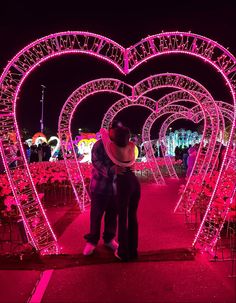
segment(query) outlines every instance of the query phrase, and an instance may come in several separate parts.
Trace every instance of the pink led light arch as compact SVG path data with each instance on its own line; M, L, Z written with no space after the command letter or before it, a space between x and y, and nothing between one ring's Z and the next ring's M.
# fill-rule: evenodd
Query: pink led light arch
M198 232L193 243L194 247L199 247L210 252L212 251L212 246L214 246L216 242L215 237L216 236L217 238L218 233L214 236L213 241L211 241L209 246L209 237L204 237L205 233L204 234L204 229L202 228L202 224L200 228L203 232ZM140 82L141 85L138 84L138 88L137 92L140 96L149 91L153 89L152 84L153 86L152 78L151 76L143 81ZM220 173L217 179L216 186L221 182L222 185L224 179L222 180L220 179L220 175L222 171L222 170L227 168L227 162L223 161ZM156 79L154 82L154 88L156 85L156 83L163 85L163 81L160 80L162 79ZM206 214L210 211L212 211L210 207L213 201L213 197L211 197L208 208ZM207 238L207 243L202 244L204 240L201 240L201 245L199 245L198 238L201 239L200 235L204 235L202 237L205 241ZM218 118L219 118L218 113L219 115L217 108L215 107L215 117L218 121L217 122L220 122ZM214 140L216 139L209 141L209 143L213 146L215 146L216 140ZM210 123L210 122L214 122L216 121L210 121L210 119L209 118L205 126L209 127ZM177 82L172 79L168 79L168 82L172 83L172 84ZM218 133L218 128L214 127L211 129L216 129ZM194 167L196 170L196 164L198 164L198 160ZM227 153L229 147L228 145L227 149L226 153ZM199 149L198 156L199 158L200 152L199 154L200 150ZM209 154L211 158L212 153L209 153ZM215 191L215 187L213 194L214 196ZM219 123L217 123L217 125L219 128ZM213 99L210 100L214 103ZM192 178L189 178L188 183L189 181ZM185 84L185 89L186 87L186 82ZM224 160L225 158L226 160L226 155L225 156ZM208 106L209 104L207 100ZM214 145L211 144L212 142ZM193 175L189 176L192 177ZM201 149L201 144L200 147Z
M6 171L10 182L13 193L24 222L27 232L32 243L42 254L58 253L58 246L56 237L51 227L43 208L34 185L21 143L19 130L17 124L15 112L16 112L16 104L21 86L30 73L43 62L56 56L74 53L81 53L91 55L107 61L116 67L121 73L125 69L124 56L125 51L123 47L109 39L102 36L90 33L77 31L68 31L54 34L44 37L33 42L17 53L15 57L9 62L0 78L0 94L1 98L0 103L0 125L1 153ZM12 149L13 144L8 137L8 132L15 132L20 146L20 161L24 163L22 180L14 180L12 171L8 168L11 158L8 154L7 150Z
M86 97L98 91L117 91L117 87L121 87L121 83L117 80L113 79L98 79L90 82L77 89L68 99L62 110L60 115L59 130L60 137L63 142L67 142L72 141L70 131L70 126L72 117L75 110L80 102ZM111 121L118 112L125 107L132 105L141 105L149 108L154 111L155 106L155 102L149 98L139 98L133 101L127 97L126 99L120 100L112 106L105 115L102 123L103 127L107 127ZM164 184L164 180L159 170L157 163L155 165L157 173L154 173L155 179L158 184ZM112 80L115 84L108 89L107 82L111 83ZM73 155L73 160L76 160L75 154L70 154L69 156L71 160ZM150 159L155 161L155 156L150 154ZM71 175L69 166L67 165L69 176ZM131 86L127 86L127 91L131 90ZM69 153L65 153L65 159L67 159ZM122 91L124 88L126 84L122 83ZM78 170L80 171L78 162L77 164ZM197 89L200 90L200 84ZM78 201L78 203L80 198L76 197ZM129 93L133 95L132 91ZM100 86L97 86L99 82ZM72 178L70 178L73 184ZM64 134L61 133L64 132ZM70 140L67 139L70 138ZM64 149L67 150L67 148ZM75 192L76 195L76 189Z
M207 207L206 211L199 228L197 232L193 241L192 246L202 251L206 251L215 257L215 252L214 250L217 242L220 238L220 234L222 229L234 195L235 194L236 184L234 177L236 169L236 154L235 150L231 145L230 153L229 157L226 158L224 164L226 170L220 171L221 175L221 179L219 183L215 186L213 195L211 196L211 200ZM232 178L230 178L230 171L232 174Z
M192 102L197 103L196 100L196 98L191 95L188 91L177 90L177 91L172 92L163 96L163 97L158 100L156 109L157 111L164 106L173 102L178 102L182 101L187 102ZM222 101L214 101L216 102L218 107L225 112L228 111L233 118L234 112L234 107L232 104ZM199 93L198 93L199 95L201 94ZM233 119L232 117L231 121Z
M128 96L125 94L132 94L132 87L119 80L111 78L101 78L86 83L77 88L69 97L64 104L59 117L58 128L58 135L61 141L63 155L65 162L69 178L77 201L82 212L85 210L85 206L90 200L84 184L83 178L78 160L74 149L72 149L72 153L68 153L68 146L73 146L73 142L71 132L71 124L74 114L80 103L85 101L89 96L99 93L109 92L110 93L117 94L123 97ZM78 175L73 175L75 164L78 171Z
M142 136L144 144L145 151L149 161L154 163L154 165L158 165L155 159L155 158L152 147L150 136L150 131L152 126L154 122L155 121L161 117L166 114L178 113L180 115L186 115L186 112L188 112L188 108L184 106L172 104L168 104L163 107L157 112L150 115L145 122L143 127ZM179 179L174 169L171 168L174 167L169 165L168 158L167 160L165 156L164 158L167 169L171 178L175 179Z
M196 101L188 92L179 90L168 94L158 100L157 105L157 110L158 110L167 104L171 104L172 102L185 101L197 103ZM233 122L234 109L232 105L228 103L220 101L216 101L217 104L224 117L228 118L228 119L232 124ZM173 166L171 161L168 161L168 165L170 169L172 177L174 175L175 175ZM199 112L201 118L202 120L202 114ZM224 125L223 121L221 121L222 126ZM176 209L178 206L177 204ZM226 116L229 115L229 117ZM223 128L222 131L223 133Z
M229 142L232 143L233 133L235 129L236 111L236 98L235 94L236 88L236 60L233 55L218 43L202 36L190 33L176 32L169 32L147 37L133 46L129 50L129 70L132 70L147 60L163 54L178 53L182 53L192 55L200 58L211 65L220 72L229 88L232 97L232 101L234 108L234 116L233 123L230 135ZM208 210L210 210L210 206L217 195L217 188L220 188L223 182L224 176L221 174L225 171L226 165L225 161L230 155L229 151L230 143L226 149L226 153L224 158L222 167L216 183L216 186L211 199ZM215 239L213 236L212 239L201 239L200 249L211 251L215 244ZM200 231L194 241L193 245L198 246L200 237ZM233 146L233 150L235 150L236 146Z
M132 106L141 106L149 109L153 112L155 112L156 107L156 103L153 99L146 97L141 97L134 100L129 100L131 99L126 98L119 100L111 106L105 114L102 123L101 127L109 129L108 128L111 122L116 116L117 114L125 108ZM155 182L159 185L165 185L165 181L160 170L153 152L152 147L149 152L150 156L148 160L148 165L149 165L152 172L152 176L154 177Z
M216 137L219 129L219 115L217 107L213 99L209 93L204 87L194 80L188 77L182 75L176 74L166 73L168 74L162 74L149 77L136 84L134 88L135 90L135 95L140 96L144 95L148 92L152 90L167 87L180 89L185 91L192 95L192 98L195 98L202 109L205 117L206 123L206 127L204 130L204 138L208 139L209 143L209 146L207 150L207 154L203 153L203 143L201 142L199 151L199 155L203 155L203 157L198 157L198 160L195 165L195 173L199 172L204 169L208 168L209 162L205 159L204 154L210 159L213 153L216 141ZM148 130L150 126L149 124L147 128L146 126L147 132L143 127L143 141L150 141ZM150 121L146 122L152 124L155 117L154 114L150 116ZM212 133L212 129L216 129L216 132Z
M111 106L111 107L107 112L104 117L103 122L103 127L107 127L118 112L124 108L124 107L132 105L136 105L134 101L133 104L131 100L119 100L115 105ZM199 105L194 108L191 109L191 114L192 118L197 117L199 118L199 111L201 111L201 109ZM189 110L186 108L183 109L186 111L187 111L185 117L189 118L189 114L187 110ZM167 112L168 105L167 107L166 103L168 102L165 102L165 106L163 107L166 107L165 112ZM224 127L224 123L222 123L221 129L223 132ZM173 106L172 111L176 112L176 107L174 108ZM170 103L173 103L175 100L172 99ZM194 99L190 97L188 101ZM164 109L162 106L162 110L164 113L163 109ZM171 113L171 107L169 110L170 110ZM179 95L179 92L178 94L175 95ZM186 92L183 93L186 94ZM187 97L189 95L188 93ZM201 116L203 116L202 113ZM159 105L158 108L159 110ZM215 165L215 160L214 163Z
M182 53L188 55L195 56L203 60L211 65L221 73L229 87L234 101L235 103L235 98L234 93L236 89L236 59L230 52L217 42L206 37L189 32L180 32L176 31L172 32L165 32L146 37L134 45L127 49L127 53L129 65L128 66L128 73L144 62L155 57L165 54L177 53L178 54Z
M162 108L167 105L173 104L175 102L183 100L186 101L193 101L197 102L187 91L177 90L177 91L167 94L163 97L158 100L156 104L156 110L157 112ZM170 177L174 179L178 179L178 177L172 163L171 159L168 157L164 157L164 160L166 164L167 170L169 174ZM144 135L148 138L150 138L150 131L152 130L147 128L146 124L145 123L143 128L144 130ZM151 127L153 123L151 121L149 126L151 129ZM162 149L162 151L164 155L164 151ZM147 123L148 125L148 120ZM145 131L146 128L146 133ZM150 150L150 145L149 148Z
M159 137L161 140L165 141L165 139L167 131L173 122L180 119L184 119L188 120L189 119L193 121L194 123L198 123L202 120L204 119L202 112L198 105L197 104L196 108L199 108L199 112L194 113L193 115L192 110L190 107L185 113L177 113L173 114L166 119L160 128ZM233 108L231 105L231 111L226 109L226 107L229 108L229 104L226 103L221 101L216 101L216 102L220 109L223 115L224 119L229 121L233 124ZM169 170L172 172L173 169L175 171L172 161L168 161ZM213 157L217 158L215 155ZM179 100L182 101L182 100L183 99ZM170 176L172 176L171 173Z
M168 104L172 104L181 101L192 103L192 102L196 104L197 102L188 92L184 91L176 91L166 95L157 101L157 111L161 109L164 106ZM220 109L220 111L226 115L226 111L231 113L232 116L233 114L233 106L224 102L216 101L217 104ZM165 157L167 168L169 172L170 176L175 178L177 177L173 165L171 161L168 157ZM193 116L194 118L193 114L199 110L199 113L195 113L195 116L196 115L200 115L201 119L203 119L201 111L198 107L194 107L196 108L192 109L193 112L189 111L189 115L190 120ZM222 115L220 115L220 125L221 125L220 130L223 134L224 130L224 123ZM215 162L217 161L217 157L219 152L219 148L218 147L218 152L215 152L214 156L215 158ZM159 138L163 141L162 131L160 131ZM229 120L232 121L233 117ZM164 124L166 123L165 121Z
M232 198L234 194L235 189L235 185L231 187L231 191L226 189L228 187L230 187L230 182L227 182L227 187L220 187L218 190L218 197L211 203L209 203L210 207L208 206L204 217L194 239L193 246L202 249L209 251L212 255L214 253L213 249L217 242L220 237L221 230L225 222L227 213L232 202ZM189 119L190 117L188 111L185 113L176 113L168 117L162 126L160 132L165 133L173 121L184 118ZM216 101L225 119L226 119L233 123L233 106L221 101ZM230 173L230 169L235 171L236 167L236 157L234 150L227 162L227 169L224 174L224 181L230 178L228 174ZM203 118L201 110L192 117L194 122L199 123ZM192 207L188 210L184 209L185 214L188 216L193 208L195 200L194 200L190 207ZM228 194L229 199L224 200L218 198L227 190L226 197ZM208 247L207 242L214 234L212 246ZM218 204L220 200L222 205ZM219 210L219 205L222 210L224 211Z
M192 114L191 109L186 108L186 112L178 112L171 115L165 120L160 129L159 136L159 141L162 142L166 147L166 134L169 127L173 122L179 119L184 119L188 120L189 119L193 121L194 120L194 116L192 116ZM173 164L170 156L166 155L164 158L168 172L170 177L175 179L179 179ZM164 151L162 150L163 155L164 153ZM162 149L162 145L161 144L161 149ZM201 114L202 116L202 111Z
M234 128L235 122L235 114L236 62L235 57L223 47L216 42L204 37L195 34L182 32L172 32L149 36L133 46L127 49L125 49L108 38L91 33L76 31L70 31L54 34L44 37L33 42L17 53L15 57L9 61L0 78L0 133L1 143L0 147L3 158L4 165L8 175L14 196L17 202L30 238L34 246L42 253L53 253L58 251L57 241L48 221L33 183L20 140L20 136L15 115L16 105L21 86L28 75L38 66L43 62L56 56L72 53L82 53L94 56L107 61L115 67L122 73L127 74L147 60L163 54L180 53L199 57L211 65L222 74L225 80L231 93L234 106ZM24 164L24 192L21 180L14 180L11 171L8 166L12 158L8 151L12 149L13 144L9 139L7 134L10 130L15 132L20 145L20 159ZM223 166L218 179L217 186L220 181L220 177L224 170ZM37 215L39 219L37 224L32 224ZM230 143L232 140L233 128L230 135ZM225 159L228 157L228 147L227 147ZM29 203L31 211L29 214Z
M84 190L81 191L82 195L79 197L75 188L75 180L73 180L69 163L73 166L76 159L74 152L71 154L66 153L68 143L72 144L72 140L70 130L71 121L74 113L78 106L80 102L90 95L98 92L102 92L106 91L115 92L124 96L124 90L126 90L131 97L129 98L127 97L116 102L107 112L104 117L102 124L103 127L107 127L116 114L121 110L126 107L132 105L139 105L144 106L148 108L153 111L156 106L154 101L149 98L138 98L131 100L134 95L132 87L120 81L115 79L110 79L104 78L102 79L94 80L87 83L75 90L67 100L62 109L59 120L59 125L58 130L60 138L63 142L62 146L64 146L63 150L64 156L66 160L70 157L70 161L66 162L66 164L72 185L78 202L83 210L84 204L84 196L83 194L85 190L83 182L83 178L81 174L78 161L76 164L80 175L80 181ZM152 162L154 164L152 168L154 178L158 184L165 184L165 182L160 171L153 153L150 147L150 163ZM202 90L200 83L197 87L197 91ZM169 84L169 77L168 82L167 87ZM184 79L182 77L182 82ZM145 146L146 150L148 148Z
M158 112L164 107L168 105L170 105L177 102L178 101L192 101L196 103L197 103L196 97L192 98L194 97L186 91L179 90L174 92L173 92L166 95L157 101L156 106L156 111ZM158 116L153 115L150 117L148 117L144 125L143 130L143 140L145 140L149 138L150 143L150 134L151 128L155 120L156 120L160 117ZM164 160L166 164L167 170L169 174L170 177L174 179L178 179L178 177L172 163L171 159L168 157L164 157ZM151 144L149 143L149 147L148 150L151 150ZM162 150L162 151L164 155L164 151ZM154 119L153 121L151 120Z
M235 191L235 186L231 188L231 192L229 192L225 195L229 195L229 199L223 200L223 202L220 209L223 209L223 211L219 210L219 198L215 199L212 203L209 203L210 207L208 206L204 217L197 233L194 240L193 245L203 250L203 249L208 251L212 254L214 254L213 249L217 242L220 237L220 233L226 218L227 213ZM162 126L160 133L164 134L167 130L170 124L174 121L181 118L190 119L192 116L192 120L196 123L200 122L204 118L202 114L201 110L198 105L194 107L197 110L189 109L185 113L179 112L172 115L168 117ZM226 119L233 123L233 106L221 101L216 101L225 119ZM228 162L226 172L230 173L230 169L235 171L236 167L236 157L235 152L231 156ZM191 205L189 210L183 209L187 217L190 213L195 201ZM214 234L212 246L208 248L207 242ZM226 189L221 187L218 191L218 196L223 193ZM224 180L227 180L227 173L225 173ZM217 165L215 160L213 165ZM227 187L230 187L229 183L227 183ZM193 116L193 111L195 113ZM196 111L199 110L199 112Z

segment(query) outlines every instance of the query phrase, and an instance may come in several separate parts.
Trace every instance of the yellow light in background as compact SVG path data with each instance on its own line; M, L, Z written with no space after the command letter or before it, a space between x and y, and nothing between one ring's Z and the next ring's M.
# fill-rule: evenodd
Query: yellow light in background
M80 152L80 154L89 153L91 153L91 150L94 144L97 140L98 139L92 138L88 139L81 139L77 144L78 148Z
M137 146L135 144L135 159L137 159L139 154L139 151Z

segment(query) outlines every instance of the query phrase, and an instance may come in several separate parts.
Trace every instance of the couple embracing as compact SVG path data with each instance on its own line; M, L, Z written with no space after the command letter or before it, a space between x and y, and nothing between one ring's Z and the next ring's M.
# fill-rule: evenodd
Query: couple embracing
M130 141L130 130L118 121L114 120L109 130L101 129L101 139L96 142L92 149L92 163L93 167L90 184L91 199L90 218L90 232L83 237L87 240L83 253L86 256L93 254L99 241L100 237L101 223L104 217L104 230L103 235L104 245L113 250L116 257L123 262L138 258L138 230L137 211L140 198L140 184L133 171L135 160L135 147L134 143ZM117 225L118 220L118 243L115 241Z

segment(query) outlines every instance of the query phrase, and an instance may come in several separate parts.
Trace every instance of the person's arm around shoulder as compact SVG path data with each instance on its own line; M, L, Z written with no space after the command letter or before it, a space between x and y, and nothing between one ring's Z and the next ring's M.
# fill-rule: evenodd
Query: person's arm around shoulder
M111 167L110 162L106 161L108 160L106 157L104 148L102 140L98 140L93 146L92 151L92 156L91 158L93 167L103 176L106 177L110 177L114 175L114 169Z

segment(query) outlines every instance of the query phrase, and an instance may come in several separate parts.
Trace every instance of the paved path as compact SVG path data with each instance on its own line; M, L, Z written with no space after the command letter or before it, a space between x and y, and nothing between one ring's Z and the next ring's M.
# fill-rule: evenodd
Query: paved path
M193 256L191 252L191 245L195 232L186 228L183 216L174 214L173 210L178 198L177 192L179 185L175 180L167 186L159 187L153 184L142 183L142 196L138 212L139 224L139 244L140 258L139 262L122 263L117 260L110 251L106 249L101 240L93 257L83 257L82 252L85 243L82 236L89 231L89 209L81 215L76 208L52 208L47 211L52 223L56 228L63 255L59 256L49 257L40 264L35 261L28 262L28 269L14 270L1 270L0 277L4 282L0 284L1 302L24 302L31 297L31 302L133 302L206 302L233 303L236 297L235 286L235 279L227 277L231 272L231 262L209 262L209 256L200 254ZM33 291L36 284L40 286Z

